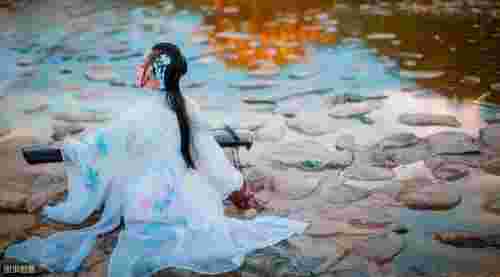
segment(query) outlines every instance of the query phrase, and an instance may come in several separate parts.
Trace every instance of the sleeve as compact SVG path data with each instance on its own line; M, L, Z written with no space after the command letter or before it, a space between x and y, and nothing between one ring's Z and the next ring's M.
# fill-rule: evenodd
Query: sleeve
M240 189L243 183L243 177L240 171L235 168L226 157L223 150L210 132L210 125L201 112L199 106L190 98L186 97L186 101L191 119L192 125L192 134L193 138L192 151L197 169L203 175L207 177L211 185L222 195L223 199L227 198L231 192L235 191Z
M112 171L108 170L115 160L122 157L114 157L110 160L110 156L123 155L127 149L127 141L132 133L130 128L125 128L124 124L120 123L109 127L88 131L81 140L70 138L65 140L62 146L64 168L68 179L68 194L65 201L54 206L46 206L41 213L51 219L71 224L80 224L96 210L100 209L104 203L108 193L108 187L114 175Z

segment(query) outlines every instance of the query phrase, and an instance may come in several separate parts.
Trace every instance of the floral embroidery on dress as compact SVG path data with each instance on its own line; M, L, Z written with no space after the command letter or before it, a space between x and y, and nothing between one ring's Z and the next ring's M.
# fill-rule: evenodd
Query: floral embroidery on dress
M87 180L86 185L90 190L94 190L100 183L100 179L99 172L95 169L94 168L89 166L88 168L87 166Z

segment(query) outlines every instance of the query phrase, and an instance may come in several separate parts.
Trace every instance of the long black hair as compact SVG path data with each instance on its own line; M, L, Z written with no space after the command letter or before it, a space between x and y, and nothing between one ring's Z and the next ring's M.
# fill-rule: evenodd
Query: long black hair
M179 83L182 76L187 73L187 63L179 48L175 45L170 43L157 43L151 50L159 52L166 55L170 58L170 62L165 70L166 72L163 76L163 87L166 91L166 100L168 104L176 113L181 137L181 152L188 168L196 169L190 149L192 141L190 120L187 111L185 100L181 92Z

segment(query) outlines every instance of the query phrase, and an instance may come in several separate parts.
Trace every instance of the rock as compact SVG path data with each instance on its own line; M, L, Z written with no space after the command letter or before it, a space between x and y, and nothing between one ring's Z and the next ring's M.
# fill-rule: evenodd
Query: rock
M430 70L426 71L422 70L416 71L404 70L400 70L399 73L400 77L404 78L413 79L432 79L441 77L447 74L443 71L434 71Z
M444 180L451 182L456 181L465 177L468 176L470 171L469 168L462 164L451 164L443 163L432 170L435 177L439 179Z
M480 84L480 77L476 76L466 76L460 81L463 83L474 85L476 85Z
M354 187L347 186L342 184L343 180L335 173L333 174L329 174L320 181L322 189L319 195L320 198L332 204L345 204L354 202L367 197L369 193L365 190Z
M481 143L482 143L486 146L491 147L492 149L500 151L500 124L491 124L486 127L480 129L479 134L479 139Z
M367 35L367 37L366 38L370 40L393 40L397 38L396 34L388 33L374 33Z
M364 115L365 115L378 108L379 108L379 105L375 105L372 103L362 102L364 103L354 103L348 104L338 105L329 110L329 116L333 117L334 118L347 118L358 117Z
M402 52L398 55L402 58L411 59L423 59L424 57L424 55L420 53L403 52Z
M384 138L378 144L382 149L401 148L406 147L413 146L420 142L420 140L415 134L411 133L407 133L403 132L404 133L397 133Z
M184 83L182 86L183 88L190 89L200 88L206 86L208 83L205 81L189 81L191 82Z
M388 169L366 165L359 164L355 164L344 171L344 176L349 179L364 181L378 181L389 180L395 177L394 171Z
M444 232L442 233L433 233L433 239L445 244L451 245L458 248L480 248L491 247L495 248L500 249L500 234L486 234L466 232Z
M490 85L490 89L495 92L500 92L500 83L495 83Z
M398 198L403 204L409 208L413 209L422 210L448 210L453 208L457 206L461 202L462 198L459 193L450 190L441 186L434 185L430 185L414 191L410 189L405 192L400 194Z
M23 67L32 66L34 63L35 62L31 59L27 58L22 58L17 60L16 65Z
M252 131L255 131L265 126L269 122L273 119L273 115L265 113L251 112L244 112L242 111L237 115L234 116L239 120L237 122L227 124L236 129L244 129ZM277 123L272 123L275 124Z
M311 222L311 223L304 233L312 237L328 237L340 235L372 235L380 233L376 230L364 229L357 228L348 223L339 221L329 220L320 220L318 219Z
M269 141L276 142L282 139L285 135L287 130L286 127L285 123L280 119L272 119L268 121L267 121L265 125L257 130L255 135L255 139L261 141Z
M266 68L262 68L254 70L248 72L248 75L251 77L262 78L270 78L274 77L279 76L280 72L280 69L277 65L276 67Z
M112 67L113 66L107 65L91 65L93 66L89 66L89 68L85 74L85 76L88 80L95 81L110 81L116 78L117 77L115 73L113 72Z
M500 176L500 158L496 158L494 159L481 162L480 166L483 171L490 174Z
M0 126L0 137L2 137L10 134L12 130L13 129L7 128L1 128Z
M110 53L113 54L122 54L130 50L127 44L125 43L116 43L112 45L106 50Z
M31 214L17 213L0 213L0 219L2 223L2 228L0 228L0 237L4 236L2 237L13 235L24 232L24 231L34 227L38 224L38 220L37 216Z
M332 257L337 261L346 254L346 250L336 244L334 240L330 240L308 237L310 236L301 235L299 236L293 237L288 240L289 246L298 250L300 256L317 257Z
M256 97L252 97L248 96L249 97L245 97L241 100L245 103L250 104L268 104L273 105L277 103L277 102L274 98L265 96Z
M313 172L305 172L301 170L293 168L288 168L290 169L275 171L276 185L274 193L276 197L284 199L294 200L298 200L307 197L312 193L317 190L320 185L321 176Z
M336 143L335 145L337 150L343 151L345 150L353 152L360 148L359 147L355 142L355 138L354 136L350 134L345 134L347 135L342 135L337 138Z
M455 117L451 115L437 114L415 113L404 113L399 116L398 119L399 122L410 126L439 126L460 127L461 124Z
M24 212L26 211L26 207L25 205L28 198L28 194L15 191L10 191L3 189L0 192L0 210L2 211L17 212Z
M293 118L287 119L286 123L289 128L294 130L300 133L311 136L319 136L334 132L339 129L350 126L352 126L351 120L336 119L330 118L327 113L320 111L318 112L305 112L299 113Z
M499 124L500 122L500 113L496 113L493 117L484 119L485 122L489 124Z
M407 60L402 63L407 67L415 67L417 64L417 62L413 60Z
M70 69L64 68L59 71L61 75L62 74L64 75L71 74L72 74L73 71Z
M474 138L467 134L466 133L450 131L446 131L442 132L439 132L431 135L426 138L430 146L431 150L433 154L460 154L475 153L479 153L479 146L476 142Z
M319 74L319 72L317 71L302 71L298 72L294 72L289 74L289 78L295 80L302 80L311 78Z
M382 150L384 160L387 161L387 159L396 163L396 165L406 164L410 164L421 160L425 160L429 158L432 154L430 151L429 145L424 141L422 141L414 145L400 148L390 148ZM376 156L373 156L372 157L372 162L376 163L382 161L376 160ZM377 152L372 152L376 155Z
M256 90L270 88L277 86L278 86L278 83L270 80L259 80L255 81L242 81L238 83L232 83L228 86L232 88L237 88L241 90Z
M111 86L120 87L124 87L128 86L128 83L124 80L116 78L115 78L111 80L110 83Z
M391 261L403 250L404 246L403 239L399 236L390 233L377 236L371 237L365 240L357 241L353 244L353 252L366 258L370 261L376 262L378 264L383 264L387 263Z
M64 139L67 136L79 134L85 130L85 127L77 124L57 124L53 126L53 129L54 133L52 134L52 138L56 141L60 141Z
M109 114L105 113L83 112L61 112L53 114L53 119L58 120L72 123L77 122L103 122L111 120L112 118Z
M276 150L263 155L263 159L280 166L297 168L308 171L322 170L328 168L344 168L350 165L353 160L353 156L351 152L345 151L331 151L321 144L314 141L305 140L307 141L303 141L293 142L276 146Z

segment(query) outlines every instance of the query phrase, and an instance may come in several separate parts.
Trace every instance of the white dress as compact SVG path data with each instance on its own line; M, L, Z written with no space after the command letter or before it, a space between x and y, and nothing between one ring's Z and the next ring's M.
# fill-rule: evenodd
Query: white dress
M160 93L147 96L107 127L88 132L82 140L66 140L63 147L64 155L64 164L69 181L68 198L57 206L46 206L42 213L50 219L71 224L81 223L93 212L104 205L103 213L99 221L93 226L79 230L59 232L46 238L35 237L9 247L4 255L35 264L45 265L51 272L78 271L82 262L95 245L97 236L114 230L123 218L125 227L111 256L108 271L109 277L149 276L162 269L170 267L182 268L202 273L213 274L236 270L241 266L244 256L252 251L272 245L293 235L302 233L307 227L306 223L273 216L259 216L252 220L240 220L224 216L223 201L231 192L240 189L243 177L226 158L223 151L208 131L209 125L193 101L186 97L187 106L192 126L194 160L199 169L193 170L187 168L180 151L180 135L176 115L165 103L164 95Z

